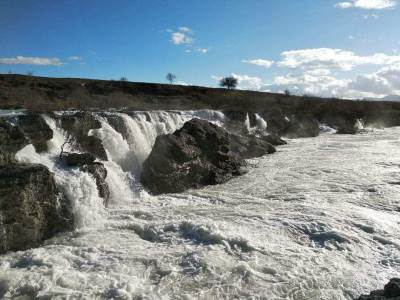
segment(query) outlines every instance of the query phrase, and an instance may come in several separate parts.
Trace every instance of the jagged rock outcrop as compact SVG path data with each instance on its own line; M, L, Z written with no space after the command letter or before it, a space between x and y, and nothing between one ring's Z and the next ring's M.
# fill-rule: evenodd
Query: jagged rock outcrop
M18 127L14 126L5 119L0 118L0 166L11 163L15 161L15 153L30 143L25 137L22 131Z
M80 151L88 152L94 155L98 158L102 160L107 160L107 155L105 150L102 144L101 140L94 136L89 136L88 134L91 129L97 129L101 128L101 124L91 113L87 112L79 112L72 115L65 115L61 116L61 127L65 130L75 138Z
M271 154L276 152L275 147L265 139L252 135L243 136L235 135L230 135L230 142L229 149L233 152L237 154L243 159L248 159L262 156L266 154Z
M360 296L357 300L399 300L400 298L400 278L392 278L389 282L389 283L385 285L383 290L377 290L370 293L370 295L364 295Z
M106 184L107 170L103 164L99 162L95 162L96 158L95 156L89 153L61 153L61 163L68 167L79 167L79 169L90 174L94 177L98 189L99 197L103 198L103 202L106 207L109 201L110 196L110 192L107 182Z
M279 135L290 138L298 138L315 137L319 135L320 131L319 124L317 120L311 117L294 115L289 117L285 127L282 130Z
M109 202L110 196L110 192L108 184L106 183L107 171L107 170L103 164L99 162L94 162L81 167L81 170L90 173L95 178L96 184L98 189L99 197L103 198L103 203L105 207L107 207Z
M47 151L47 142L53 138L53 132L52 130L45 121L40 114L32 113L27 114L19 116L16 121L17 125L35 148L37 152L43 152Z
M61 159L62 163L68 167L72 167L83 166L94 163L95 159L96 159L94 155L89 153L64 153L61 155Z
M267 142L254 136L244 137L230 134L224 129L204 120L192 119L184 124L182 128L174 133L157 137L154 147L144 164L141 179L144 186L153 194L181 192L189 188L198 188L203 186L219 184L243 173L244 158L259 156L276 151L274 147Z
M270 134L266 136L262 136L261 138L274 146L278 146L285 145L288 143L277 135Z
M45 239L49 238L60 231L68 229L71 221L59 206L58 191L52 174L45 166L32 164L12 164L0 167L0 254L10 250L22 250L37 246Z

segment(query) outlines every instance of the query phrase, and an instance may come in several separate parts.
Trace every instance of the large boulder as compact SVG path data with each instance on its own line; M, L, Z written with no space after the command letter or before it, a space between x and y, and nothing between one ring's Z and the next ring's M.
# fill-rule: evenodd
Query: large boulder
M59 204L59 194L52 174L46 167L41 165L21 164L12 164L5 166L0 166L0 254L12 250L22 250L37 246L44 240L63 230L68 229L71 224L64 213Z
M17 123L19 127L24 134L29 140L30 142L35 148L37 152L42 152L47 151L47 142L53 138L53 132L52 130L45 121L40 114L32 113L27 114L19 116L17 119Z
M101 140L94 136L88 136L90 129L97 129L101 128L101 123L91 113L87 112L79 112L72 115L63 115L60 120L62 128L70 134L77 142L80 151L88 152L94 155L98 158L102 160L107 160L107 155L105 150L102 144Z
M15 161L15 153L30 143L25 137L22 131L17 127L8 122L7 120L0 118L0 165L8 164Z
M232 135L222 128L204 120L192 119L184 124L182 128L174 133L157 137L154 147L144 164L141 179L142 184L153 194L181 192L190 188L196 188L223 183L235 176L243 174L244 159L263 155L274 152L275 148L268 142L254 136L246 136Z
M389 282L389 283L385 285L383 290L377 290L372 292L368 295L364 295L360 296L357 300L399 300L400 298L400 278L392 278Z

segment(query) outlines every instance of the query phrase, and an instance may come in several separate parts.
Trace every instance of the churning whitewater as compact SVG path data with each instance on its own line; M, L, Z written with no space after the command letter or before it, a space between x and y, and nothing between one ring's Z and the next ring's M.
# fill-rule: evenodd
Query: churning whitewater
M42 116L54 133L47 153L37 154L30 144L16 154L20 162L41 163L54 172L57 184L71 203L77 229L46 241L42 247L25 251L10 252L0 257L0 291L5 299L298 299L350 299L380 287L392 277L400 276L400 234L398 228L400 221L400 128L376 129L357 135L334 135L332 129L321 125L322 134L316 138L288 140L288 145L278 147L275 154L247 161L249 172L224 184L186 192L152 197L139 185L139 178L142 164L150 152L157 136L173 132L193 117L203 118L224 127L225 118L222 113L214 111L192 111L188 112L164 112L104 113L96 115L102 126L88 133L101 139L110 161L103 162L108 172L107 180L111 196L108 208L103 207L94 178L78 169L64 169L55 163L61 147L67 140L67 135L50 116ZM268 131L268 121L256 115L257 127L252 129L246 120L249 132ZM124 130L117 130L116 122L122 122Z

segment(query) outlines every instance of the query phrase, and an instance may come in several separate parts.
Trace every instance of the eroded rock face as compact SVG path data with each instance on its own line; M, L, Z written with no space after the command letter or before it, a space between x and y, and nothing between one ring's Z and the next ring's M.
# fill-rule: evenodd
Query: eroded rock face
M61 127L74 137L78 143L81 151L88 152L94 155L98 158L102 160L107 160L107 155L105 150L102 144L101 140L94 136L88 136L89 131L92 129L97 129L101 128L101 124L93 115L88 112L80 112L73 115L63 115L61 118Z
M0 254L10 250L22 250L37 246L45 239L49 238L60 231L68 229L71 224L59 203L59 194L52 174L45 166L30 164L12 164L0 167Z
M153 194L181 192L189 188L198 188L203 186L219 184L225 182L233 177L243 173L244 159L263 155L274 152L275 148L268 142L254 136L243 136L233 135L221 128L209 122L198 119L192 119L184 124L182 128L174 133L157 137L153 150L144 164L141 179L144 186Z
M230 137L229 133L213 124L199 119L193 119L185 124L181 129L172 134L164 135L157 137L153 150L144 164L141 179L144 186L153 194L181 192L189 188L197 188L208 185L213 185L222 183L241 173L241 168L244 162L239 156L230 151L229 147L230 141Z
M107 208L109 201L110 196L110 192L107 182L106 184L107 170L103 164L99 162L93 162L93 163L85 165L80 168L81 170L89 173L92 174L95 179L99 194L99 197L103 198L103 203Z
M22 131L18 127L14 126L6 120L0 118L0 165L11 163L15 161L15 153L30 143L25 137Z
M53 132L52 130L45 121L39 114L29 113L30 114L19 116L17 119L17 123L21 130L35 148L37 152L43 152L47 151L47 142L53 138Z
M229 147L231 151L239 155L243 159L248 159L258 157L276 152L275 147L270 143L269 143L267 139L257 137L253 135L243 136L235 135L231 135L230 139L230 143Z
M61 159L62 163L68 167L72 167L83 166L94 163L95 159L96 159L95 156L89 153L64 153L61 157Z
M383 290L377 290L370 293L370 295L364 295L360 296L357 300L399 300L400 298L400 278L392 278L388 284L386 284Z

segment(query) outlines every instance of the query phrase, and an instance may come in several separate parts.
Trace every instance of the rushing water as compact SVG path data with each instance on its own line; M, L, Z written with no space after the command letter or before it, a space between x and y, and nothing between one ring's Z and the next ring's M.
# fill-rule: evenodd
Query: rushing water
M203 117L223 124L224 116L216 112L188 112L175 114L167 113L140 114L132 116L120 115L127 130L119 133L108 122L106 116L101 116L102 128L91 132L102 140L110 160L106 164L111 195L111 205L106 209L100 206L93 178L78 170L61 170L53 163L58 147L65 139L65 133L56 126L53 120L45 118L55 132L49 153L37 155L31 145L18 152L19 160L44 163L55 173L57 182L74 204L75 213L79 215L77 229L73 232L62 234L48 241L40 248L7 254L0 257L0 294L7 299L87 299L350 299L383 285L389 278L400 275L400 137L400 128L373 130L356 136L330 134L330 129L316 138L289 140L289 145L278 147L278 153L249 161L249 172L225 184L187 192L156 197L148 195L137 182L140 165L148 154L157 135L174 131L193 116ZM259 130L267 130L267 122L258 118Z

